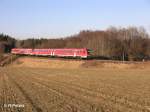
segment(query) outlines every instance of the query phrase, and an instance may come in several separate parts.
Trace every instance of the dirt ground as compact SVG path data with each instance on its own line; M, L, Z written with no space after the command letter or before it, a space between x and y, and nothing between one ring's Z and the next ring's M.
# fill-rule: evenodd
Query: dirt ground
M0 112L150 112L150 71L147 64L142 66L141 68L137 68L123 69L119 69L116 67L102 67L103 65L98 64L94 69L95 64L90 64L96 62L90 62L87 67L87 62L81 61L69 61L52 60L40 59L40 60L28 58L22 58L17 61L11 66L0 68ZM44 66L44 61L46 63ZM55 64L50 64L53 62ZM58 66L62 66L59 68Z

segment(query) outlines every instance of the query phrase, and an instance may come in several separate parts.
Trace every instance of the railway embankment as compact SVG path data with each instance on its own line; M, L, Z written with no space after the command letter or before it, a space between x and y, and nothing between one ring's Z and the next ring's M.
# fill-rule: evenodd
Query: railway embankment
M0 59L0 66L3 67L9 64L13 63L13 61L14 61L19 57L11 54L3 54Z
M103 69L101 68L108 69L106 68L113 69L148 69L150 66L150 62L129 62L113 61L96 60L74 60L64 59L48 58L31 57L20 57L10 64L10 66L17 67L22 67L39 68L54 68L61 69L59 68L67 69L84 68Z

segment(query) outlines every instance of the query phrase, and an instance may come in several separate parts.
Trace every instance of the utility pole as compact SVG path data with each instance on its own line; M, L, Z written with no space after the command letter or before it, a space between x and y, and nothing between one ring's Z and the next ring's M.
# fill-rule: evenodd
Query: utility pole
M123 54L122 57L124 63L125 60L125 54L123 50Z
M9 64L12 64L12 54L11 57L11 63Z

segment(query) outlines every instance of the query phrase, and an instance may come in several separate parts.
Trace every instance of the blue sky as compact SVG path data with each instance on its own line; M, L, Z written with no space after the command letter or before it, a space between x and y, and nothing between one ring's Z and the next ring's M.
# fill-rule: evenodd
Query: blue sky
M150 33L150 0L0 0L0 32L7 34L20 39L34 37L40 38L41 37L54 38L67 36L72 35L77 33L81 30L104 30L110 26L125 27L134 25L135 26L144 26Z

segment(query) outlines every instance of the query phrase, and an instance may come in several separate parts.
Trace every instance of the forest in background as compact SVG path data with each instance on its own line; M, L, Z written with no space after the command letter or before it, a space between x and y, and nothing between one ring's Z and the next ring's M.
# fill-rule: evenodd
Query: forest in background
M88 30L82 31L78 34L63 38L53 39L47 39L43 38L37 39L33 38L22 40L17 40L8 35L0 34L0 53L8 53L12 50L11 49L16 47L19 48L87 48L92 50L92 56L95 57L103 59L122 60L141 60L146 59L146 60L150 58L150 37L146 31L143 27L133 27L123 28L109 27L107 30L103 31L92 31Z

